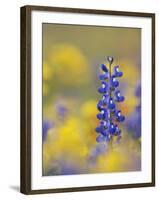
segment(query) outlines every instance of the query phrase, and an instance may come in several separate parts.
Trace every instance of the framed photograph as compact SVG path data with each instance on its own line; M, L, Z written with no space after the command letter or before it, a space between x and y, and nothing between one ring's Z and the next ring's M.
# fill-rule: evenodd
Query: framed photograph
M21 10L21 192L25 194L33 194L59 192L71 192L78 191L155 186L155 181L155 57L155 13L146 13L65 8L34 6L23 6Z

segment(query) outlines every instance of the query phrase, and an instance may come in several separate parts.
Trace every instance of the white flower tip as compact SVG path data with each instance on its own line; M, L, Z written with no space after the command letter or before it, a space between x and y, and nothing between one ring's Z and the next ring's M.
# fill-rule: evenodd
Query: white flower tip
M105 84L102 84L102 88L105 88Z
M108 62L112 63L113 61L113 57L111 56L107 56L107 58Z

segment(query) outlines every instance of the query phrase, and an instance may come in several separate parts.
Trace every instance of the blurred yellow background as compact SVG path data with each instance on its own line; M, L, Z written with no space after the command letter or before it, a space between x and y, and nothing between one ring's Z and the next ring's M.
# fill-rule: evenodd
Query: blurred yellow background
M89 26L66 25L52 24L43 24L43 136L43 175L60 175L90 173L120 172L141 170L141 113L136 110L141 103L141 97L135 93L140 86L141 76L141 29L128 28ZM97 90L100 85L98 78L98 72L100 64L105 62L108 55L114 56L114 61L113 65L119 65L124 74L120 81L120 89L125 98L124 103L118 105L124 114L126 119L122 126L122 138L119 144L114 141L113 146L110 150L107 144L103 143L97 144L96 139L97 134L95 130L99 122L96 118L97 110L96 106L100 97Z

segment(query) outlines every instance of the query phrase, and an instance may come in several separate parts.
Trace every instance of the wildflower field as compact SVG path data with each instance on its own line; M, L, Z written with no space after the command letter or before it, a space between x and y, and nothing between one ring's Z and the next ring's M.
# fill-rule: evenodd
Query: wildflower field
M43 24L43 109L42 136L43 172L43 176L64 175L98 173L124 172L141 170L141 144L142 140L141 133L141 37L141 30L133 28L121 28L93 26L67 25L53 24Z

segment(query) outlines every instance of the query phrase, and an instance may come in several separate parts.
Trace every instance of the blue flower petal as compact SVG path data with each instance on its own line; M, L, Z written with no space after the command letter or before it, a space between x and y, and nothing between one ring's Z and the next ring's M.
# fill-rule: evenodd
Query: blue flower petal
M108 108L111 109L115 109L115 103L114 103L112 98L109 99Z
M96 129L95 129L97 133L100 133L101 131L101 127L96 127Z
M110 134L114 134L116 130L116 127L112 122L109 127L109 132Z
M115 66L114 69L114 74L116 77L120 77L124 74L120 71L119 70L119 66Z
M100 100L97 105L98 110L101 111L103 108L103 102L104 101Z
M96 139L97 142L99 143L104 141L104 137L102 135L98 135L98 137Z
M115 115L116 115L116 118L118 122L122 122L126 119L125 118L122 114L121 116L121 111L117 111Z
M99 79L101 80L105 80L109 78L109 73L107 72L102 73L104 74L99 74Z
M98 112L97 117L100 121L102 119L102 115L103 114L99 113Z
M125 99L123 95L122 97L119 90L118 89L115 93L115 95L116 99L114 99L118 102L123 102Z
M108 72L108 71L107 67L103 64L101 64L101 68L104 72Z
M114 75L112 75L110 82L111 86L114 87L118 87L119 86L119 82L116 80L116 76Z

